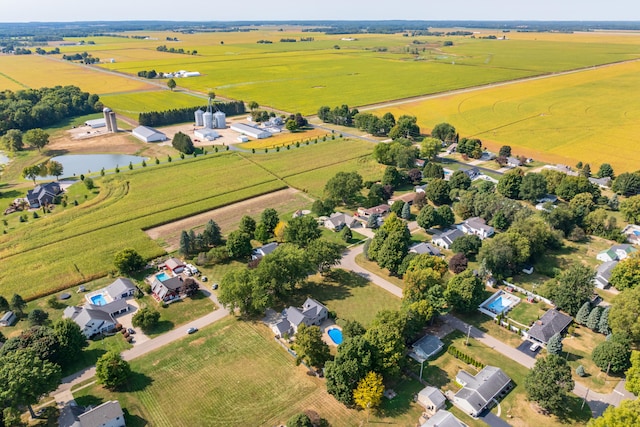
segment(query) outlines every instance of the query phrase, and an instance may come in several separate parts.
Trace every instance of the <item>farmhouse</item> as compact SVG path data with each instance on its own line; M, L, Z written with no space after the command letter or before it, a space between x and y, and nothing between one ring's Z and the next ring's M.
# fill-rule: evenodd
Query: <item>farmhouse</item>
M360 207L357 211L359 215L365 218L369 218L372 215L384 216L390 212L390 206L387 204L380 204L382 205L375 206L367 209Z
M7 326L11 326L14 324L17 319L13 311L6 311L0 320L0 326L6 327Z
M440 390L432 386L427 386L421 390L418 394L417 398L417 402L424 407L427 412L431 415L435 414L438 411L445 408L446 404L446 399Z
M253 250L252 255L252 260L256 260L260 259L274 251L277 247L278 246L277 242L272 242L267 244Z
M477 375L473 376L462 369L456 376L456 381L464 387L454 395L453 403L467 414L476 417L485 409L491 405L495 399L502 395L506 394L512 386L510 378L499 368L491 366L486 366Z
M467 424L463 423L450 412L446 410L442 409L437 411L434 415L419 427L468 427Z
M465 234L472 235L477 235L480 239L484 239L492 236L495 232L494 228L486 224L485 220L479 217L474 217L466 220L461 224L456 227Z
M622 260L626 258L638 250L630 244L619 244L611 247L607 250L601 252L595 257L599 260L605 262L618 260Z
M145 126L139 126L132 130L132 135L140 140L144 142L155 142L164 141L168 139L165 134L152 128Z
M186 265L179 260L179 259L172 257L165 261L164 266L166 268L170 270L175 274L179 274L180 273L184 270L185 266Z
M446 249L450 249L450 247L455 240L463 236L464 234L462 231L456 228L442 233L432 238L432 244L442 247Z
M125 420L123 411L118 401L107 401L77 416L76 422L70 427L125 427Z
M322 303L308 297L300 309L292 306L284 310L283 315L271 327L274 333L278 336L282 336L286 334L292 335L296 333L301 324L308 326L314 325L319 326L328 318L328 310Z
M152 294L160 301L169 302L179 297L180 291L184 284L181 276L168 277L168 278L162 280L156 275L154 275L152 283Z
M597 288L602 289L608 288L610 284L609 282L613 269L618 263L618 261L608 261L598 266L596 270L596 275L594 279L594 283Z
M346 226L351 228L358 222L352 215L348 215L343 213L334 213L324 221L324 227L329 229L333 231L339 231Z
M267 138L273 135L269 132L260 128L242 123L235 123L230 126L232 130L244 135L257 139L262 139Z
M557 333L563 333L573 320L570 316L561 313L555 309L550 309L524 334L526 338L540 343L546 345L550 338Z
M62 190L58 182L51 182L45 184L37 185L34 189L27 192L27 199L31 208L39 208L39 207L54 203L55 199L62 191Z
M410 253L422 254L426 254L434 256L442 256L442 255L438 248L429 243L425 242L420 243L416 244L409 248Z
M508 157L507 160L507 164L508 166L513 168L522 166L522 162L516 157Z
M640 244L640 226L633 224L628 224L622 231L623 234L627 237L627 241L632 244L636 244L636 245Z

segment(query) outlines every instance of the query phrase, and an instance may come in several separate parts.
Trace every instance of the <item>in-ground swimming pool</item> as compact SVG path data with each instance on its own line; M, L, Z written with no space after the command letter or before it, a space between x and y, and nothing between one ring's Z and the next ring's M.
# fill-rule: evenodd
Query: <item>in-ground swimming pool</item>
M91 297L91 301L93 305L100 306L106 305L107 303L103 295L102 294L98 294Z
M327 332L332 341L337 345L340 345L343 341L343 337L342 332L340 329L336 328L330 328Z
M513 301L507 298L500 296L497 298L489 304L488 303L487 307L497 314L501 313L506 309L513 305Z
M171 277L165 272L164 272L157 274L156 277L159 281L163 282L169 279Z

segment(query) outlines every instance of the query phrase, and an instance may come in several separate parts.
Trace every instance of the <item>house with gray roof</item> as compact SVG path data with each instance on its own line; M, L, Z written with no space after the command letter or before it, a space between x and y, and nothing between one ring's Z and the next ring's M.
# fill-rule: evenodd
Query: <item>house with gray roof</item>
M437 247L429 243L425 242L420 243L416 244L409 248L410 253L422 254L426 254L439 257L443 255L442 254Z
M636 245L640 244L640 226L639 226L635 224L628 224L622 231L622 233L626 236L629 243L636 244Z
M476 167L461 167L459 170L463 172L472 180L477 177L481 174L479 169Z
M345 226L351 228L357 223L357 220L351 215L346 214L341 212L335 212L328 217L323 223L324 227L336 232L342 230Z
M610 177L597 178L593 177L589 177L588 179L592 184L596 185L601 188L606 189L610 187L612 181Z
M111 284L104 289L111 297L114 300L122 299L133 296L137 287L133 283L132 281L126 278L118 278Z
M160 280L157 275L153 276L152 288L152 293L156 296L158 300L162 301L167 302L171 301L179 297L180 291L184 283L182 277L178 276L170 277L164 280Z
M457 228L466 234L471 235L477 235L480 239L484 239L492 236L495 232L494 228L486 224L485 220L479 217L473 217L466 219L463 223L458 225Z
M522 166L522 162L519 158L511 156L507 158L507 164L508 166L513 168Z
M444 345L442 341L436 336L427 334L413 344L409 356L420 363L428 359L441 351Z
M6 311L0 319L0 326L11 326L16 322L17 318L14 313L13 311Z
M316 325L317 326L321 325L328 317L328 309L321 303L311 298L307 298L302 307L299 308L291 306L285 310L284 317L290 324L292 334L295 334L302 323L308 326Z
M464 423L457 418L450 412L446 410L442 409L437 411L434 415L421 425L421 427L468 427L468 425Z
M112 314L102 309L103 306L97 306L90 304L88 304L82 307L72 306L66 307L63 313L63 318L69 318L75 322L80 328L83 334L87 339L99 334L110 332L115 328L116 322ZM126 302L125 300L119 300Z
M93 408L89 409L77 416L76 422L71 427L126 427L123 410L117 400L105 402Z
M53 203L58 195L62 193L62 190L58 182L48 182L50 183L36 185L33 190L29 190L26 197L31 209L32 208L39 208Z
M267 244L253 250L252 253L252 260L256 260L261 259L265 256L271 253L277 248L278 244L277 242L272 242Z
M607 261L597 267L596 271L596 275L594 279L594 283L597 288L602 289L608 288L610 285L609 280L611 276L612 272L614 268L618 263L618 261Z
M454 229L444 232L439 235L432 237L432 244L442 247L446 249L450 249L450 247L455 240L463 236L464 236L464 232L459 229L455 228Z
M600 252L596 257L599 260L605 262L618 260L622 260L626 258L638 250L630 244L618 244L612 246L608 249Z
M435 414L439 410L445 408L446 404L446 399L440 390L432 386L427 386L420 391L417 396L417 402L426 409L424 410L431 415Z
M527 331L524 334L526 338L542 344L546 345L550 338L557 333L561 334L566 330L573 320L570 316L564 314L555 309L550 309Z
M456 380L463 388L454 395L453 402L456 406L471 416L476 417L493 403L494 399L497 399L505 395L513 386L511 380L499 367L487 366L474 376L462 370L456 375Z

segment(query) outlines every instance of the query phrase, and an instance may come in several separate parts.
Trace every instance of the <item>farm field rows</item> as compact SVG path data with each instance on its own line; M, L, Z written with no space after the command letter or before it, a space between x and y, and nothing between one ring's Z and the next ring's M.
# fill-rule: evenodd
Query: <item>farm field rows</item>
M95 180L101 191L98 196L76 208L35 220L6 235L0 236L0 258L5 267L0 272L0 294L9 296L18 291L25 297L32 297L62 289L105 275L113 269L112 256L123 247L135 247L146 259L160 255L165 251L147 236L143 230L286 187L290 183L320 194L326 181L339 170L360 170L359 166L365 163L365 179L375 178L366 170L376 171L376 177L382 173L382 168L366 156L372 152L373 144L340 139L284 152L255 155L230 153L205 156L183 161L124 172ZM278 178L282 175L297 175L283 181Z
M449 96L393 106L375 111L379 115L389 111L396 115L408 114L417 116L420 126L427 131L440 122L448 122L455 125L461 136L480 138L486 146L495 151L502 145L512 145L515 153L545 161L572 165L579 161L587 162L596 167L603 162L609 162L618 173L637 169L640 155L635 145L635 137L640 131L640 103L636 95L636 88L640 86L640 62L636 61L587 71L497 87L481 89Z
M115 94L102 96L100 100L107 106L114 110L119 114L123 114L137 120L138 116L141 112L156 111L162 111L170 109L177 109L189 107L202 107L208 103L205 97L198 97L187 93L164 90L155 90L140 92Z
M69 63L37 55L28 55L12 56L0 55L0 71L5 75L25 86L31 88L52 87L58 85L77 85L84 91L92 93L103 94L113 92L118 92L144 90L155 88L153 85L140 81L99 71L82 65Z

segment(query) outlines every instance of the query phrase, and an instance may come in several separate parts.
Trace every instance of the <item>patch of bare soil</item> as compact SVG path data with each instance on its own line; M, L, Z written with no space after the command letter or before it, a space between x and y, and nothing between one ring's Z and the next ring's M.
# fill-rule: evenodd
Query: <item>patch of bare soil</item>
M310 197L296 189L288 188L216 209L146 230L146 234L155 240L161 239L163 245L168 252L178 249L181 230L193 230L199 233L211 218L219 225L223 234L233 231L238 225L242 216L248 215L257 220L263 210L268 207L276 209L279 214L305 208L313 201Z

